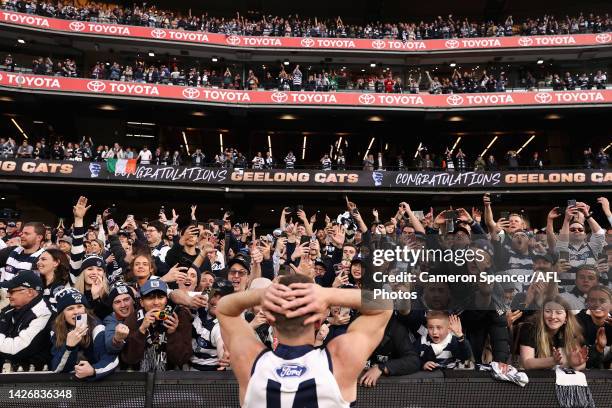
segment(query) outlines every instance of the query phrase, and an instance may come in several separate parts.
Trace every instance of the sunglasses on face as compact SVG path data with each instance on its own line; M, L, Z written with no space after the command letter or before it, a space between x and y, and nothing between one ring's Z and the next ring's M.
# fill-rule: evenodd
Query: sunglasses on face
M584 232L584 229L578 228L570 228L569 231L572 232Z
M232 275L245 276L247 273L247 271L243 270L234 269L230 269L228 272L228 275Z

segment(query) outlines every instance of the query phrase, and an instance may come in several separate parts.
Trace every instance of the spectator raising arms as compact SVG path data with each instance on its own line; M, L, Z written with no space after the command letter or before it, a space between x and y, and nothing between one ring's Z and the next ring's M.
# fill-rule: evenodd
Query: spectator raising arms
M420 340L417 344L417 351L420 357L423 370L431 371L437 368L454 368L458 362L463 362L471 358L472 352L468 340L464 337L459 317L454 315L449 316L443 312L433 311L427 314L427 334L422 336Z

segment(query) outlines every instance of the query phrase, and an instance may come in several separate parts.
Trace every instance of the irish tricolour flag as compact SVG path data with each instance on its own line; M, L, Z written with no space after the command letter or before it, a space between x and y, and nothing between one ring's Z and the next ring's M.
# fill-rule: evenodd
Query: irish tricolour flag
M107 167L108 171L117 175L134 174L136 173L137 163L137 159L116 159L112 158L107 160Z

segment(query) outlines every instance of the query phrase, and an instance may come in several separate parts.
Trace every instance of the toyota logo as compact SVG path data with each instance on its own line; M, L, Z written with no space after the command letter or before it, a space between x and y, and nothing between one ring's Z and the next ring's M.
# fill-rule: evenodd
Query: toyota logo
M182 92L183 96L188 99L194 99L199 97L200 96L200 92L198 89L192 88L185 88Z
M363 104L369 105L374 103L375 101L375 96L374 96L370 94L363 94L359 96L359 101L362 105Z
M69 25L69 28L73 31L83 31L85 28L85 24L81 22L77 21L73 22L72 21Z
M271 98L274 102L279 103L283 103L287 101L288 100L288 96L286 93L282 92L274 92L271 96Z
M167 34L165 30L156 28L156 29L151 30L151 36L158 39L162 39L166 37Z
M539 103L543 104L546 103L550 103L552 100L552 95L551 95L548 93L537 93L535 96L535 100Z
M372 47L376 49L382 49L386 47L386 45L385 41L381 40L375 40L373 41L372 42Z
M596 36L596 41L599 43L607 43L611 41L612 41L612 35L608 33L601 33Z
M106 87L105 83L104 83L100 81L89 81L87 85L87 87L90 91L95 92L102 92L104 91Z
M458 48L460 44L458 40L447 40L445 43L446 48L450 48L453 49Z
M464 100L462 96L455 94L454 94L447 97L447 103L450 105L455 105L453 106L462 105Z
M314 46L315 41L311 38L305 38L301 40L301 45L304 47L309 48L313 46Z
M240 37L236 36L237 35L228 36L226 40L228 44L233 45L239 45L241 41Z
M521 46L530 46L533 44L533 40L531 38L527 37L522 37L518 40L518 44Z

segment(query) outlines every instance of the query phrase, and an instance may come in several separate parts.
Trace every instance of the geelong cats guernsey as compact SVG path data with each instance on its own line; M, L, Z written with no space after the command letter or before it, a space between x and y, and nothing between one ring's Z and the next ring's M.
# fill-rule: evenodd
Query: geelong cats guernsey
M288 346L280 344L275 351L267 350L263 351L255 361L247 388L243 408L347 408L352 405L343 399L338 385L333 375L331 357L325 348L315 348L309 345L297 346Z

